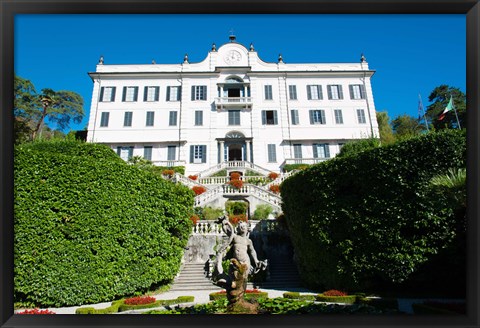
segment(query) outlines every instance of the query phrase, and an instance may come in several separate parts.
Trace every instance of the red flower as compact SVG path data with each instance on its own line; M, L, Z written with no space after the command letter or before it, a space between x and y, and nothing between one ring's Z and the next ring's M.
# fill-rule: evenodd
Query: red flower
M25 310L22 312L18 312L15 314L56 314L55 312L47 310L31 309L33 310Z
M232 172L230 175L230 179L233 180L240 180L241 176L240 174L236 172Z
M192 189L195 193L197 195L199 195L205 192L206 192L206 188L202 186L193 186Z
M347 296L347 293L332 289L333 290L329 290L323 293L324 296Z
M279 174L278 174L274 172L270 172L268 176L270 178L268 179L275 180L277 177L278 179Z
M272 192L277 194L280 192L280 188L279 185L275 184L274 184L270 186L269 189Z
M175 171L170 169L165 169L167 170L163 170L162 174L166 176L171 177L175 174Z
M198 175L189 175L188 178L192 180L196 181L198 177L196 176Z
M192 215L190 218L190 219L194 225L196 225L200 219L197 215Z
M232 186L237 189L239 189L243 187L243 181L241 180L232 180L228 183Z
M147 296L140 296L138 297L134 297L126 299L125 299L124 303L128 305L135 305L150 304L155 302L157 300L153 297Z
M229 222L233 224L234 225L238 224L238 222L242 221L247 222L247 218L246 214L241 214L237 215L233 215L229 216Z

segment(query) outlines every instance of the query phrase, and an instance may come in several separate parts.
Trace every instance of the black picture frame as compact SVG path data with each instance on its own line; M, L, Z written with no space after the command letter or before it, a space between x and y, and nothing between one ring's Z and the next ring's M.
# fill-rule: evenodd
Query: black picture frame
M0 273L2 294L0 313L0 327L167 327L190 326L247 326L251 327L268 326L296 327L300 326L317 327L362 326L368 327L379 326L397 327L408 326L479 327L478 250L478 205L480 201L478 168L479 160L479 131L480 89L479 85L480 7L478 0L439 0L434 2L426 0L372 0L366 1L344 0L313 0L309 1L279 0L237 1L213 0L203 1L187 0L113 1L109 0L91 1L43 0L1 0L1 56L0 75L2 79L0 94L2 116L0 121L1 187L0 207L1 211L1 268ZM455 317L401 316L240 316L221 315L217 316L188 316L80 315L25 316L13 315L13 123L12 110L13 104L14 50L14 17L18 14L139 14L144 13L180 14L184 13L207 14L292 14L296 15L320 13L327 14L466 14L467 34L467 82L466 86L468 122L467 131L468 244L468 274L467 315Z

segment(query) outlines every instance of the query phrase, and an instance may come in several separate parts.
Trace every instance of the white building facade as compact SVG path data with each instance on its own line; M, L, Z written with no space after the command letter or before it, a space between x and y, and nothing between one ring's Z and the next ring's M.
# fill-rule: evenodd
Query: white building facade
M335 156L343 144L349 141L379 135L373 96L370 80L375 71L368 69L368 64L363 56L358 63L312 63L292 64L284 63L281 57L275 63L262 61L252 45L248 48L239 43L232 35L229 42L218 48L213 45L206 58L198 63L190 63L186 55L182 64L105 65L102 58L94 71L89 74L94 83L88 129L87 141L106 144L118 153L125 160L132 156L141 156L160 166L185 166L185 175L198 174L220 163L232 161L242 161L252 163L269 171L280 172L288 164L313 164Z

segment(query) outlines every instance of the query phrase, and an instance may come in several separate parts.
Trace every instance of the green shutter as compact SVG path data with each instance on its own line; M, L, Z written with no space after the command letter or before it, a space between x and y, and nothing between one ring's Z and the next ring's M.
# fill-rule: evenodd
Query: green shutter
M329 144L325 144L324 146L325 152L325 158L330 158Z
M262 121L262 125L266 125L266 111L264 110L261 111Z
M314 124L314 113L313 115L314 111L313 110L309 110L310 122L310 124Z
M319 99L322 100L323 98L323 92L322 87L321 85L317 85L318 92L319 96Z
M324 112L324 110L320 110L321 124L326 124L325 110Z
M169 101L170 95L170 88L172 87L168 86L167 88L166 97L166 101Z
M201 148L202 146L202 163L206 163L206 145L202 145Z
M328 99L332 99L332 95L331 88L332 86L331 85L327 85L327 87Z
M122 102L125 102L126 98L126 93L127 87L123 87L123 89Z
M147 100L148 90L148 86L145 86L144 89L144 97L143 99L145 103Z
M309 85L307 85L307 99L310 100L312 99L311 90L311 86Z
M180 101L181 99L182 87L179 86L178 89L177 97L177 101Z
M134 89L134 99L132 100L136 102L138 99L138 89L140 88L136 87Z
M354 99L353 85L349 85L349 87L350 99Z
M159 99L159 88L161 88L157 86L156 88L155 86L155 101L158 101Z
M338 85L338 87L339 99L343 99L343 94L342 85Z
M278 118L277 111L275 110L273 111L274 121L274 125L277 125L278 123Z
M101 87L100 92L100 101L105 101L103 99L104 91L104 87Z
M366 94L364 85L360 85L360 87L361 99L365 99L366 98Z
M110 99L112 102L115 101L116 87L114 87L112 88L111 99Z
M191 89L191 99L192 101L195 100L195 86L192 86Z
M193 163L194 161L194 147L192 144L190 147L190 163Z
M318 148L317 150L318 144L313 144L313 156L314 158L318 158Z

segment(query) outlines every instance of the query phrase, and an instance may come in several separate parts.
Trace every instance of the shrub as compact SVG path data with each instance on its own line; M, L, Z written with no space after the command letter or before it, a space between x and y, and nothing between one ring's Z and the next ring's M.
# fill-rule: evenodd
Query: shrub
M203 208L202 213L206 221L207 220L215 220L222 216L224 214L224 210L221 208L213 208L209 206Z
M241 189L243 186L243 181L241 180L230 180L228 184L237 189Z
M348 142L344 145L342 147L337 157L341 157L350 156L369 150L376 148L380 146L380 139L374 138L369 138L367 139L361 139Z
M298 292L285 292L283 295L283 297L289 299L293 299L309 301L314 301L316 297L315 295L309 294L301 294Z
M254 290L247 289L244 295L245 295L245 299L251 299L268 298L268 294L269 293L260 291L261 290L253 289ZM220 291L212 293L209 294L209 299L213 301L222 299L226 299L227 295L225 290Z
M395 298L373 298L359 297L359 295L357 295L357 303L370 305L376 308L384 310L389 309L398 310L398 300Z
M356 295L342 296L327 296L323 294L319 294L315 296L315 300L318 301L322 302L341 303L353 304L356 300Z
M233 225L237 225L240 221L248 222L246 214L239 214L237 215L230 215L229 218L229 222L233 224Z
M69 306L105 302L120 296L148 290L151 286L169 283L177 274L191 228L188 218L193 205L193 193L187 188L172 183L128 164L122 160L107 146L69 141L57 142L38 142L15 147L14 220L15 231L14 242L14 302L30 302L43 307Z
M289 172L295 170L303 170L309 167L311 165L307 164L286 164L285 166L284 164L283 171L285 172Z
M268 175L269 179L273 181L274 180L278 178L279 174L274 172L270 172Z
M195 181L199 178L198 177L197 175L189 175L188 178Z
M226 212L227 212L229 216L234 215L236 215L245 214L248 208L248 203L247 203L243 201L227 201L225 204Z
M205 191L206 193L206 188L202 186L198 186L196 185L192 187L192 189L196 195L200 195L204 193Z
M383 147L379 147L353 155L319 163L286 179L281 186L282 206L298 259L299 270L303 281L311 288L324 288L329 285L333 288L364 289L387 284L399 285L407 282L420 267L432 259L434 255L444 248L450 248L457 231L453 208L447 203L445 195L431 193L429 182L433 176L450 168L463 168L466 164L466 140L465 131L448 130L431 134ZM422 289L437 272L426 272L419 284ZM441 269L450 273L455 268L445 265ZM462 256L459 252L452 252L453 258ZM458 263L457 267L465 267L465 263ZM445 281L445 286L453 283Z
M280 193L280 186L276 184L272 184L274 185L270 185L269 188L270 191L276 194Z
M255 220L267 219L270 214L273 213L273 209L270 205L266 204L261 204L259 205L258 205L254 212L253 216Z

